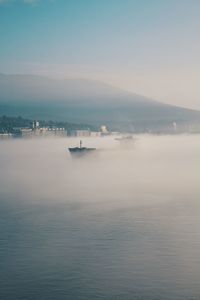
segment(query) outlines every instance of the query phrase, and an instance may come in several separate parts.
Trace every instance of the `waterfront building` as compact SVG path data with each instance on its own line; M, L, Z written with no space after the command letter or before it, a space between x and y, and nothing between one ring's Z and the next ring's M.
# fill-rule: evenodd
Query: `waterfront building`
M108 130L106 126L104 125L102 125L100 129L100 131L104 134L108 134Z
M93 137L101 137L101 132L97 131L91 131L90 136Z
M91 135L91 131L89 130L76 130L76 136L79 137L89 137Z
M9 133L0 133L0 138L1 140L5 140L13 138L13 134Z
M21 136L27 138L27 137L31 137L33 134L33 130L30 128L21 128L20 132L21 130Z

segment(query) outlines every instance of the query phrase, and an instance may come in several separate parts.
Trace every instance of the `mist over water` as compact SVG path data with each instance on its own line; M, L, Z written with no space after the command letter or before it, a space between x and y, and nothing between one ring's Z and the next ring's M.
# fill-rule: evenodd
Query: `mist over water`
M119 142L112 137L83 139L83 145L97 148L96 152L74 159L66 149L70 146L77 146L79 142L76 138L17 140L0 142L0 291L1 299L31 299L68 299L72 300L93 299L200 299L199 279L200 275L200 190L199 185L200 135L164 136L141 135L133 142Z

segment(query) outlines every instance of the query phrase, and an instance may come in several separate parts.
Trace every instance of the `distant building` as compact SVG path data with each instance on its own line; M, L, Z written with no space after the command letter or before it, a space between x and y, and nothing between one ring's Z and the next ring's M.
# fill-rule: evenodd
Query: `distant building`
M111 133L110 131L110 134L116 136L121 135L121 132L116 131L112 131Z
M100 130L103 134L107 134L108 132L108 130L106 126L104 125L102 125L100 129Z
M40 125L38 121L34 121L33 124L33 126L32 126L34 130L38 129L40 126Z
M67 136L67 130L64 129L66 128L50 128L49 127L48 132L52 134L50 135L61 136Z
M30 128L21 128L21 136L24 137L31 137L33 134L33 130Z
M175 121L172 123L174 132L178 131L177 130L177 123Z
M0 133L0 140L5 140L13 138L13 134L9 133Z
M79 137L89 137L91 134L90 130L76 130L76 136Z
M38 124L32 124L34 125L34 129L28 128L21 128L21 136L24 137L41 137L58 136L66 136L67 134L67 130L66 132L65 128L58 128L42 127L38 127L39 123L38 121Z
M104 136L111 134L110 133L106 126L104 125L103 124L100 128L101 135Z
M50 136L66 136L67 134L67 130L66 132L65 128L55 128L45 127L41 127L39 128L34 131L34 135L39 136L45 136L43 137Z
M101 132L97 131L91 131L90 134L91 137L101 137Z

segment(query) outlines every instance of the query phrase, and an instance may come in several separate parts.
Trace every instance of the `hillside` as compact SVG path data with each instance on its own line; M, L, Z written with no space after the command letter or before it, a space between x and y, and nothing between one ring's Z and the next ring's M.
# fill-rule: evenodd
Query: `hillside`
M165 126L174 121L183 123L186 122L200 122L200 112L197 111L160 103L151 99L113 87L102 82L92 80L78 79L56 80L38 76L26 75L8 75L0 74L0 108L1 114L12 115L21 115L28 118L47 119L82 123L80 122L85 122L91 124L100 124L105 123L112 127L118 128L120 127L160 127Z

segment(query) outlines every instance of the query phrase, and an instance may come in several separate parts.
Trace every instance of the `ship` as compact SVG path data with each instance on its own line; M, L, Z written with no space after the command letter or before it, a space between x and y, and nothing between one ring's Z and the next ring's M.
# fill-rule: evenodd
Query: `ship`
M80 143L79 147L69 147L68 149L71 154L85 154L90 152L96 150L96 148L90 148L84 147L82 146L82 142L80 139Z
M124 135L124 136L117 138L115 138L115 140L120 141L133 141L134 139L132 135Z

